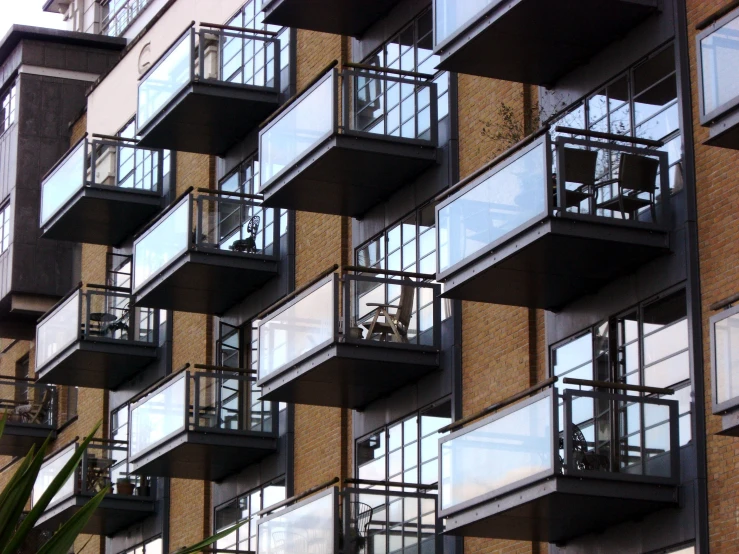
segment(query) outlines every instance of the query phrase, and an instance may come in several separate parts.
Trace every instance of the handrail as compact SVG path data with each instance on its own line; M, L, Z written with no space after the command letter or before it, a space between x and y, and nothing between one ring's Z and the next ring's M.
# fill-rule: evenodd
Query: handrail
M669 395L673 395L675 391L669 388L662 388L638 385L632 385L621 383L604 381L588 380L564 377L563 382L565 384L571 384L581 386L590 386L594 388L602 388L628 391L635 392L642 392L652 394Z
M327 73L339 64L339 60L334 60L320 71L314 79L313 79L298 92L287 100L285 102L282 106L275 111L265 120L259 125L259 130L263 129L289 108L290 108L295 101L320 80Z
M263 34L267 36L275 37L280 34L278 32L263 30L248 28L244 28L240 27L209 23L201 22L197 25L201 27L239 32L251 33L256 34Z
M314 279L290 293L278 301L255 316L252 320L258 320L275 311L314 285L328 275L336 271L341 266L335 264L320 273Z
M533 142L541 136L549 132L549 126L545 126L523 139L500 154L492 160L475 171L454 185L438 194L434 199L435 202L439 202L455 193L499 163L502 160L506 158L515 152Z
M137 144L140 142L139 139L117 136L94 133L91 136L94 138L99 138L104 140L108 140L126 142L131 142Z
M558 126L553 130L558 133L563 133L607 140L622 142L629 142L635 144L640 144L644 146L655 147L660 147L664 146L664 141L661 141L623 135L614 134L562 126Z
M407 488L414 488L422 490L438 490L438 484L417 484L387 481L370 480L355 478L344 478L344 483L352 484L376 486L398 487Z
M255 194L241 193L219 190L213 189L199 188L195 190L199 193L217 195L232 196L240 198L259 200L264 200L264 195L259 194Z
M435 75L431 74L401 70L390 68L358 63L345 62L341 65L346 68L354 68L364 70L380 72L394 74L402 76L412 77L430 80L434 80Z
M556 382L559 378L555 376L547 379L538 384L516 394L500 402L494 404L476 413L456 421L439 429L438 432L443 433L449 431L458 429L471 422L479 419L491 413L516 402L540 390L548 387Z
M390 270L382 270L370 267L354 266L341 266L342 272L351 272L386 275L401 277L417 278L425 280L435 280L436 276L433 274L429 274L409 272Z
M260 511L253 515L252 517L261 517L289 504L294 503L314 493L340 482L340 477L334 477L333 479L322 484L313 487L299 494L286 499Z
M88 133L86 133L68 149L64 153L57 161L41 178L41 183L43 183L58 167L64 163L69 155L82 143L88 138Z
M143 390L128 401L128 405L132 405L146 396L150 393L158 389L183 373L191 366L187 363L176 371L171 373Z
M706 28L739 6L739 0L733 0L733 1L724 6L709 16L705 18L695 25L696 30L700 31Z
M222 371L238 373L256 373L256 371L251 369L244 368L238 367L233 367L221 366L210 364L194 364L192 367L195 369L201 369L215 371Z
M130 288L110 286L111 285L88 284L85 286L89 289L94 289L105 290L113 292L118 292L131 294L131 290Z
M737 293L718 301L713 303L709 306L709 310L713 311L717 311L729 306L739 301L739 293Z

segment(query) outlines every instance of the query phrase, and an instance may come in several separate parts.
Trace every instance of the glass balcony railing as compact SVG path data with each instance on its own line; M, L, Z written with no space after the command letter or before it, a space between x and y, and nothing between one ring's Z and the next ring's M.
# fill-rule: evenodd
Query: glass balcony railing
M140 194L161 195L163 175L163 151L140 147L123 139L117 140L109 139L82 140L49 172L42 182L41 205L41 226L43 227L68 204L75 194L86 187L92 187Z
M714 413L723 413L739 406L739 309L733 307L713 316L710 321L712 364L713 408Z
M78 341L92 341L100 343L140 345L158 345L158 314L156 310L136 307L133 303L133 297L129 292L104 286L89 285L87 290L78 289L59 304L38 323L36 335L36 372L42 372L45 366L63 354L66 349Z
M739 105L739 79L736 68L739 63L739 11L735 10L712 25L697 37L698 47L700 107L701 123L707 124Z
M439 350L441 315L438 285L420 279L416 276L403 278L376 276L370 268L364 273L347 273L340 277L334 274L320 281L297 299L264 318L259 326L258 376L260 380L269 379L334 343L353 344L378 348L429 351Z
M138 291L155 277L164 271L189 250L256 260L278 260L280 224L275 219L275 209L261 207L259 202L247 199L201 194L196 197L189 195L176 206L164 214L142 235L136 239L134 247L134 270L133 275L134 291Z
M108 487L108 498L138 497L144 499L152 499L156 488L151 486L151 481L129 473L127 463L127 447L125 442L94 439L83 454L82 460L77 469L54 497L48 507L50 509L72 496L93 496ZM41 497L64 466L72 457L78 444L73 443L44 461L33 488L31 506Z
M116 37L121 36L142 11L150 4L152 0L109 0L103 7L105 13L101 25L101 34Z
M187 30L147 72L140 81L138 91L137 134L144 134L151 123L187 86L196 81L224 86L280 93L280 43L273 33L245 29L208 27L202 24L200 30L193 27Z
M258 530L257 554L286 554L337 553L354 554L402 552L406 554L436 554L442 552L442 529L437 518L437 496L417 485L402 487L395 484L375 481L347 480L351 485L341 489L330 489L266 516L256 522Z
M194 365L195 368L209 371L182 371L167 379L158 387L131 406L129 446L130 459L135 460L182 432L200 432L205 434L220 432L232 436L257 436L274 437L277 432L277 404L260 400L260 390L254 386L254 377L246 376L236 369L222 368L216 370L209 366Z
M467 0L463 2L459 2L456 0L434 0L434 21L435 25L434 40L434 46L437 47L445 43L474 21L481 17L483 12L502 2L499 0Z
M475 258L550 217L566 218L648 230L664 230L669 222L669 182L667 154L657 149L662 143L655 142L653 149L620 145L617 140L630 141L626 137L609 140L579 139L560 136L552 143L546 134L496 163L492 168L437 206L438 278L443 278Z
M411 77L390 75L382 68L373 69L363 66L355 69L331 70L263 129L260 134L260 156L263 190L268 189L283 172L304 158L328 138L334 135L374 138L392 142L436 147L438 142L437 85L419 75Z
M679 480L678 402L642 396L571 389L558 390L554 388L504 410L497 414L440 440L441 517L445 517L468 508L500 497L514 490L559 475L585 480L594 479L662 485L677 485Z
M39 384L30 380L8 377L0 378L0 413L6 414L7 418L6 434L10 427L25 428L35 428L53 430L57 429L57 388L51 385Z

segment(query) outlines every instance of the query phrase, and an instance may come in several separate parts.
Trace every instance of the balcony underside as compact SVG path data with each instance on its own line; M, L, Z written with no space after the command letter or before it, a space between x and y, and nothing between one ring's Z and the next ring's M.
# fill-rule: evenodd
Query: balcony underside
M648 514L664 508L678 506L678 487L628 482L620 482L590 478L584 479L559 476L530 485L448 517L445 532L450 535L541 542L560 543L589 533L602 531L621 522L640 519Z
M21 457L27 455L31 447L35 445L37 448L51 435L54 439L56 436L56 430L48 426L33 425L25 424L17 424L13 422L8 422L5 427L0 445L0 455L5 456Z
M263 191L266 206L329 214L358 217L387 198L426 169L436 164L438 150L434 147L400 143L375 138L334 135L280 176Z
M137 132L141 135L140 146L213 155L222 155L261 123L279 104L279 94L256 87L250 88L207 83L202 81L190 84L182 91L149 122Z
M139 306L186 312L220 315L241 300L255 291L278 273L278 261L266 260L221 252L211 254L190 250L137 291L137 302Z
M365 0L272 0L264 10L266 23L288 27L356 37L361 36L365 30L382 17L396 4L399 0L373 0L369 2Z
M597 290L612 280L631 271L653 259L669 252L669 237L667 233L564 218L550 218L530 228L520 235L472 261L448 278L443 296L449 298L542 309L556 311L578 298Z
M62 296L45 296L33 294L11 292L0 300L0 337L16 340L34 340L36 335L36 328L38 319L54 306Z
M197 431L186 431L176 435L130 462L131 473L152 476L191 479L210 481L218 481L254 463L275 452L277 447L277 439L273 437L254 435L249 436L232 432L215 431L211 432Z
M657 10L657 0L576 0L541 2L536 0L519 0L511 2L499 2L487 17L481 17L438 51L441 55L440 69L492 78L539 85L551 85L578 65L586 62L610 43L621 37Z
M143 192L132 189L117 189L113 187L95 186L85 186L43 226L42 233L43 238L85 243L116 246L132 235L155 215L161 206L161 197L157 194Z
M709 137L705 142L707 145L739 150L739 110L738 110L724 118L711 124Z
M358 409L439 368L439 358L437 352L394 348L385 348L375 345L352 344L334 344L310 357L301 363L280 373L270 380L261 383L264 399L302 404Z
M717 434L726 436L739 437L739 411L733 411L733 412L722 414L722 430L717 433Z
M154 499L130 496L107 495L103 500L83 530L82 534L101 535L108 536L125 529L137 522L155 513L155 503ZM56 530L59 526L67 521L92 498L92 496L82 495L74 495L47 509L38 521L36 527L40 529Z
M157 346L142 344L127 344L123 341L85 340L77 340L60 355L37 371L38 382L81 387L114 390L131 378L147 365L156 360L157 354Z

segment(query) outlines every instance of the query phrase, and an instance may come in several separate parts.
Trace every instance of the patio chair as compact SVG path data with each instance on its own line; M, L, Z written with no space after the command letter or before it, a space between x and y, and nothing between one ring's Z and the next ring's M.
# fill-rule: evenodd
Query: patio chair
M51 401L51 392L47 389L45 389L41 399L38 403L31 403L20 405L15 408L15 414L19 417L22 422L32 424L40 424L43 417L45 417L47 408Z
M598 154L597 150L588 150L565 147L562 161L564 173L565 183L574 183L580 185L573 189L565 189L564 198L560 199L559 207L563 210L576 208L579 214L583 201L588 201L588 212L591 212L591 205L596 177L596 169Z
M257 253L256 235L258 234L260 222L260 216L252 216L247 225L247 231L249 235L247 238L234 241L230 247L231 250L236 252L251 253Z
M631 219L635 219L639 211L646 207L650 208L653 222L656 218L655 208L656 182L660 164L658 159L641 155L622 153L620 158L618 178L599 183L596 187L600 190L605 187L616 185L617 190L615 195L598 203L596 207L600 209L620 212L624 217L628 215Z
M372 340L375 335L380 335L381 340L386 341L390 338L395 342L408 342L407 334L412 314L415 297L415 288L411 283L410 279L403 280L409 284L402 284L399 300L397 305L373 303L368 303L367 306L376 308L370 313L372 320L370 324L362 324L368 329L367 340ZM392 309L396 310L391 313Z

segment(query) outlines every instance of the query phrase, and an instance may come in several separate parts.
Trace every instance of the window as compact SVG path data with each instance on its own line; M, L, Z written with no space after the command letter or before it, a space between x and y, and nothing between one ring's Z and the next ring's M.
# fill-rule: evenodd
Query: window
M667 152L670 169L670 185L672 189L680 187L679 163L682 157L682 142L680 130L674 46L668 45L613 80L562 115L557 115L550 123L552 128L562 126L653 140L662 140L665 144L660 150ZM605 159L600 169L604 175L613 175L618 172L615 166L617 158Z
M257 522L256 513L285 499L286 495L285 479L279 479L269 484L261 487L239 497L217 508L215 512L215 522L216 532L222 531L243 520L249 521L230 534L216 543L216 550L246 551L256 552L257 530Z
M16 360L15 376L19 381L15 389L16 401L20 404L30 404L32 399L30 398L31 394L31 390L28 384L32 381L32 377L30 373L29 355L26 355L17 361Z
M17 114L17 85L13 84L9 90L0 96L0 135L6 131L15 123Z
M152 0L109 0L107 3L103 2L103 17L101 34L109 36L121 36L138 15Z
M148 541L134 548L122 551L120 554L164 554L163 549L163 543L161 538L155 538Z
M0 208L0 231L1 235L0 242L0 253L7 251L9 247L11 222L11 207L9 201L4 207Z
M272 74L274 49L264 47L264 42L245 39L231 38L224 47L224 75L230 75L225 79L232 82L261 86L269 86L274 78ZM281 79L280 83L282 90L286 90L289 84L288 79L290 73L286 70L290 63L290 29L272 25L265 24L262 8L267 0L249 0L227 24L229 26L275 32L280 46L280 61Z
M132 255L108 253L106 263L106 282L107 286L123 289L131 292L132 260ZM138 335L137 340L151 342L157 326L156 315L157 310L150 308L135 308L138 315L138 321L137 325ZM108 312L113 313L127 313L130 300L124 296L109 296L106 301L112 303ZM159 326L166 319L166 310L159 310L160 318ZM115 338L122 338L123 334L116 330Z
M158 183L159 171L159 157L155 151L124 147L119 147L117 152L118 166L118 186L122 188L131 188L140 190L155 191L162 185ZM136 135L135 117L117 135L121 137L134 139ZM165 168L169 168L170 157L169 151L165 151L166 158L163 162Z
M685 292L680 291L650 302L646 302L588 330L552 348L552 373L560 378L567 377L589 380L612 381L635 385L675 389L675 394L665 398L677 400L679 404L679 422L680 444L686 445L692 438L691 421L691 401L692 387L690 381L689 333Z
M356 473L359 479L414 484L435 484L438 480L438 430L451 422L451 401L443 401L437 405L430 407L358 441L356 447Z
M435 69L439 62L439 56L433 55L433 20L431 7L420 13L416 18L397 34L389 39L383 46L365 59L364 64L406 71L435 75L434 81L437 85L438 101L438 119L441 120L449 114L449 72L439 72ZM392 106L386 106L387 117L392 119ZM398 96L397 105L400 112L401 100ZM392 96L388 90L388 100Z

